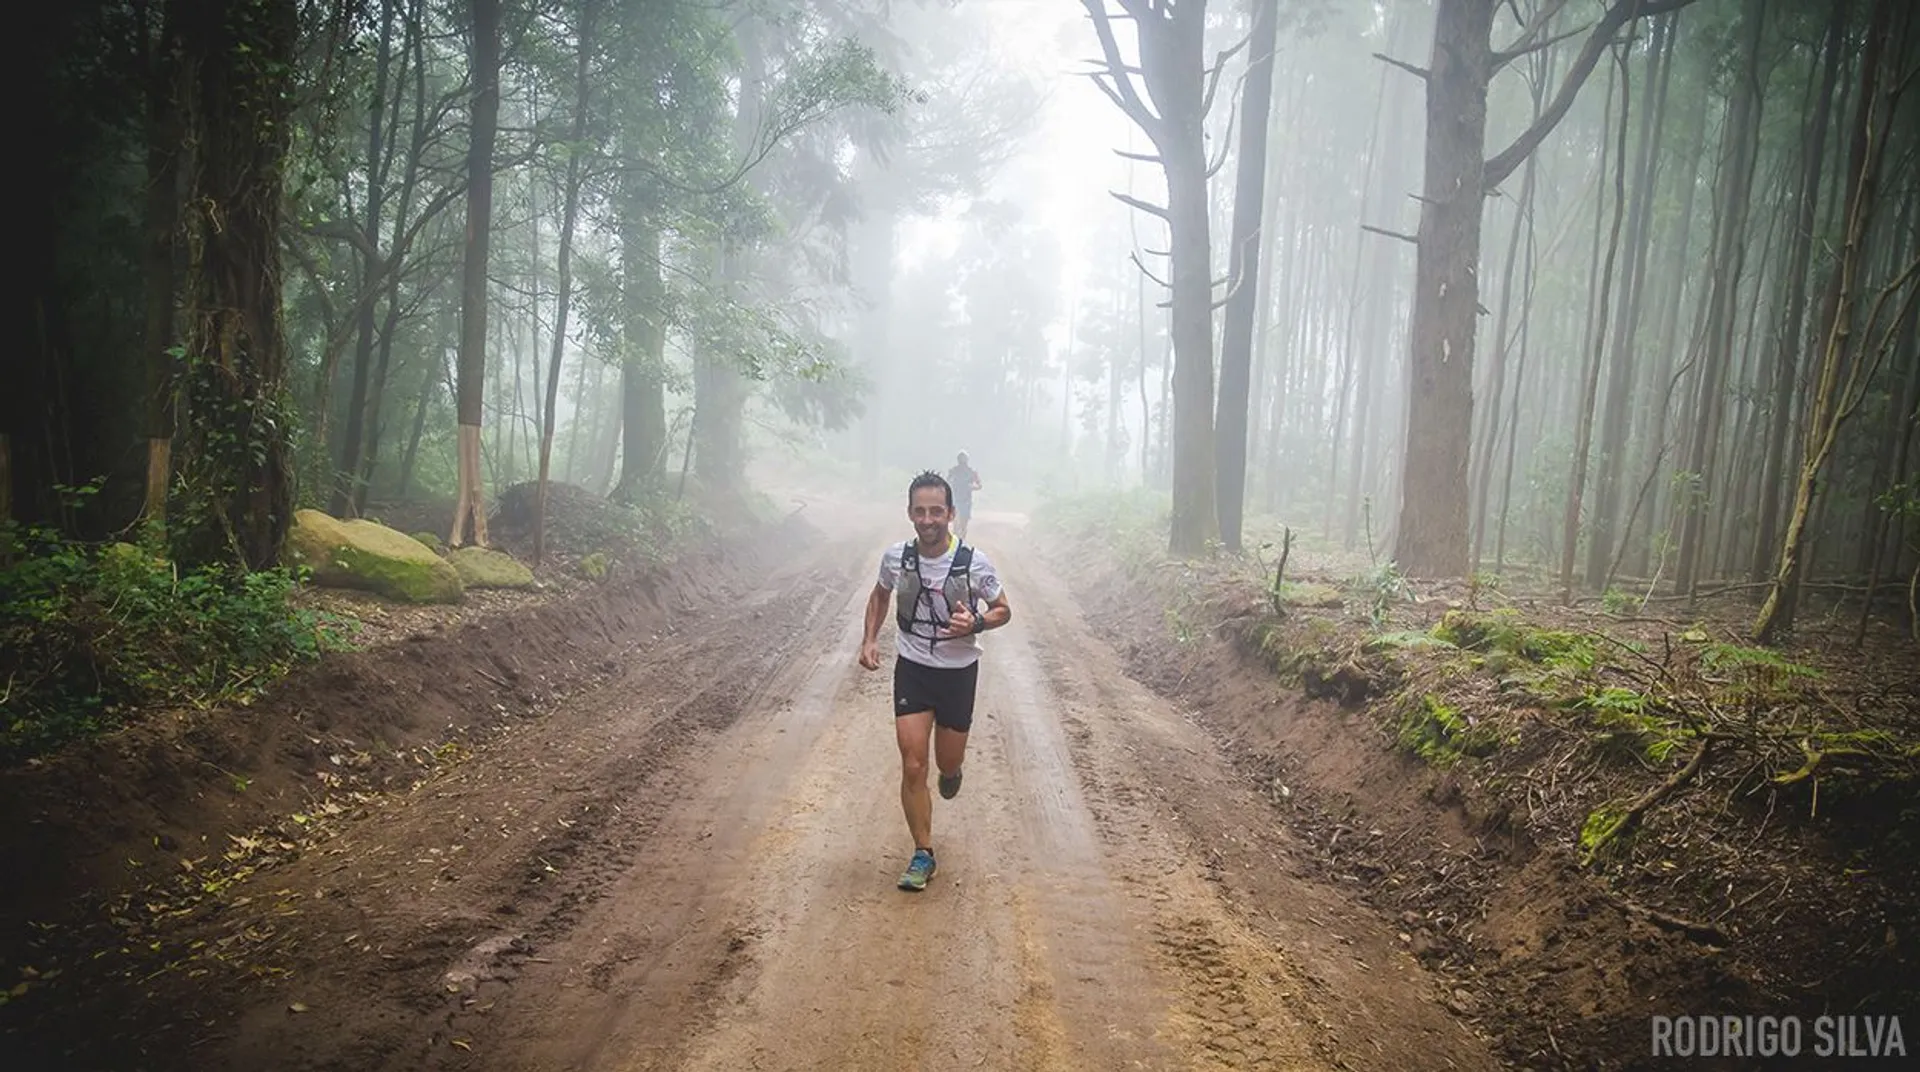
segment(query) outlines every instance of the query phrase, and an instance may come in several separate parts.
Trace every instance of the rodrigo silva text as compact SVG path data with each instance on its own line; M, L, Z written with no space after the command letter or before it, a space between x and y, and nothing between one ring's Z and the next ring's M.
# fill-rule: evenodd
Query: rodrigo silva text
M1651 1017L1652 1057L1780 1056L1793 1057L1806 1053L1824 1057L1907 1057L1901 1022L1897 1015L1861 1015L1821 1016L1810 1020L1810 1029L1799 1016L1684 1015Z

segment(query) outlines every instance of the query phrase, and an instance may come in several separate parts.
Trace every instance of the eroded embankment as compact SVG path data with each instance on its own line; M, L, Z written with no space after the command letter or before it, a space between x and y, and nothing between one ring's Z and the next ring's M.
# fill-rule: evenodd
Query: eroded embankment
M709 605L731 586L748 582L797 545L818 539L812 529L791 518L774 532L744 536L684 555L669 565L612 574L608 582L573 598L509 609L463 627L428 627L374 649L331 655L282 681L251 707L156 714L127 729L0 774L0 869L10 877L0 898L0 965L24 966L24 944L36 930L98 915L102 907L155 883L170 887L215 867L258 862L317 818L355 810L366 794L404 788L506 725L534 718L616 677L624 655L650 638L671 630L682 613Z
M1045 542L1076 552L1051 556L1137 677L1190 708L1272 805L1270 817L1316 847L1316 866L1399 925L1402 942L1443 981L1445 1001L1497 1044L1511 1064L1528 1068L1649 1068L1650 1016L1715 1013L1902 1017L1902 1027L1919 1028L1913 929L1916 903L1913 672L1898 657L1755 653L1712 624L1584 622L1466 591L1409 605L1324 581L1285 585L1277 607L1248 566L1170 564L1157 555L1084 555L1104 530L1054 531Z

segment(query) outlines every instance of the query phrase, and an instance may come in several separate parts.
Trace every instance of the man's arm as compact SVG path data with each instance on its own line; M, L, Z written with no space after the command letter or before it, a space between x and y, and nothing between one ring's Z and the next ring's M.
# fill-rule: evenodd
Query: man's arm
M986 609L980 616L982 631L993 629L1006 625L1010 621L1012 612L1004 589L988 602Z
M1011 611L1004 589L987 602L984 610L976 614L964 603L955 605L949 622L940 634L945 637L957 637L1005 625L1011 619Z
M887 606L891 599L891 592L884 586L876 583L870 592L865 611L863 639L863 645L876 643L885 618Z
M859 664L867 670L878 669L879 663L877 639L886 614L887 605L890 601L890 591L884 584L876 583L870 594L866 605L863 634L858 657Z

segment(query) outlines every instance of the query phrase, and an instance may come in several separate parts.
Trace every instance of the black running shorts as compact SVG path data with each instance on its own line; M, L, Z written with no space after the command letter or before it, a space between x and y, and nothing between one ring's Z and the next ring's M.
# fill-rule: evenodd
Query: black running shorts
M963 733L969 731L972 719L979 666L977 662L962 668L935 668L897 656L894 671L895 717L929 710L933 711L936 725Z

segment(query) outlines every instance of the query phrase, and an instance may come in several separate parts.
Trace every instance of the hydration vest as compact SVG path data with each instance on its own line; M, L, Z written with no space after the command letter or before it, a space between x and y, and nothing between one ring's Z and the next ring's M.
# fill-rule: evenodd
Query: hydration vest
M930 646L944 639L960 639L940 636L940 631L949 623L937 615L932 592L926 588L920 575L917 540L909 539L903 546L900 576L896 588L897 623L900 631L929 641ZM940 588L948 607L964 604L978 612L972 588L970 570L973 548L956 540L951 567Z

